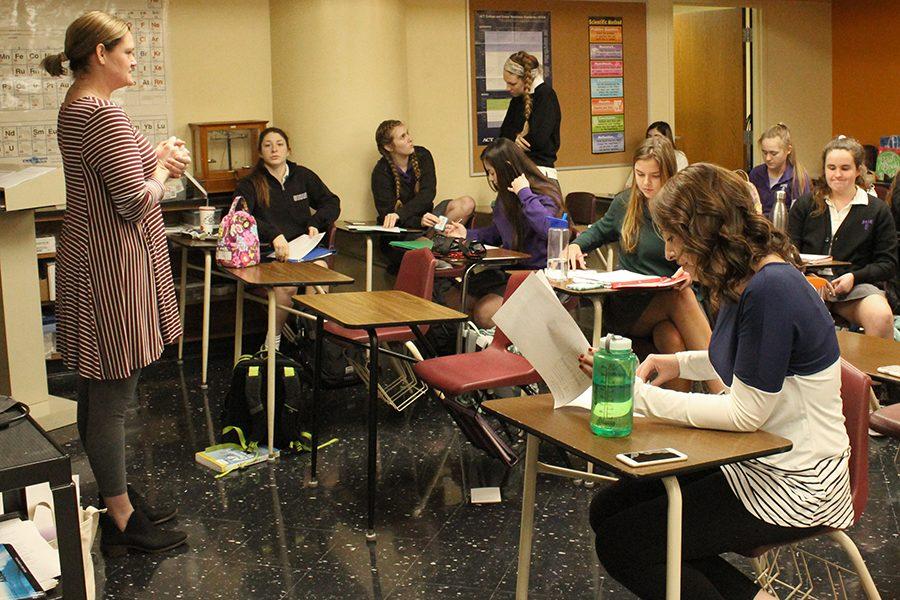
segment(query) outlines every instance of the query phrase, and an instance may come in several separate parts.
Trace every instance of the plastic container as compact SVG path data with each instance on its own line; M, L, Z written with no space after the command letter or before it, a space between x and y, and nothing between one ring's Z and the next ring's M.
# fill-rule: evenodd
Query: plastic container
M632 343L630 339L610 334L602 338L600 346L594 355L592 401L590 425L593 434L604 437L622 437L631 434L633 423L633 393L635 372L638 364L637 357L632 351Z
M548 218L547 253L547 267L545 273L549 281L564 282L568 277L568 262L566 256L566 250L569 244L570 236L569 225L565 213L562 218Z

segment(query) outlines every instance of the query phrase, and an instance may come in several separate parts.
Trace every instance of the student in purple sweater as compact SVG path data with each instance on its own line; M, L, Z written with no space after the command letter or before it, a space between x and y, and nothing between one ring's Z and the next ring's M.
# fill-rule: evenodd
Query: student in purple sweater
M446 235L474 240L530 254L531 258L522 263L523 267L534 269L544 268L546 264L548 218L562 216L562 202L557 186L545 176L514 142L500 137L485 148L481 156L491 189L498 193L494 206L491 225L467 231L461 223L448 224ZM502 271L486 270L472 277L468 291L476 299L472 311L472 318L480 328L493 327L493 316L502 303L507 276Z

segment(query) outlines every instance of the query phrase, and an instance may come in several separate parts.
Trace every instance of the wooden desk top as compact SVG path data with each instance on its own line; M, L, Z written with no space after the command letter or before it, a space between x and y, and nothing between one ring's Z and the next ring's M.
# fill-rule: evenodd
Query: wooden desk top
M801 270L814 270L834 267L849 266L853 264L851 262L838 260L830 260L830 261L806 263L801 263Z
M872 377L883 380L900 382L900 378L896 378L882 373L877 372L877 367L900 364L900 342L844 331L836 331L837 337L842 358Z
M220 271L225 275L249 285L272 286L329 285L349 284L354 282L353 278L309 262L304 263L284 262L273 261L246 268L233 268L219 267Z
M173 233L167 234L167 238L174 244L182 247L202 249L212 249L217 247L217 238L215 237L204 239L196 239L188 235L181 233Z
M402 291L388 290L384 291L354 292L295 296L294 300L312 311L348 328L360 328L432 323L465 320L467 315Z
M403 228L400 233L380 231L363 231L352 229L350 229L350 225L369 226L377 226L381 224L374 221L337 221L335 224L336 229L353 234L395 235L400 235L408 233L421 233L425 229Z
M589 426L589 411L581 408L565 407L554 410L552 395L505 398L486 401L482 405L485 410L515 424L528 432L556 445L563 447L585 459L601 463L612 471L634 478L653 478L685 473L790 450L793 444L788 440L765 432L737 433L691 428L640 417L634 417L634 427L630 436L619 438L605 438L594 435ZM687 461L635 468L621 462L615 457L618 453L651 450L671 446L687 455Z

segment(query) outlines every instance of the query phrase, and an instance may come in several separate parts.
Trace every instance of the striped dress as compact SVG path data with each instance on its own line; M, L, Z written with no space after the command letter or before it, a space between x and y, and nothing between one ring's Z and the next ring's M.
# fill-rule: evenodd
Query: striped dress
M182 335L160 204L164 187L151 178L157 163L155 152L146 138L137 131L121 107L101 98L82 97L59 109L58 134L66 185L66 211L57 254L57 294L58 346L67 367L90 379L119 379L128 377L133 370L148 365L160 356L164 346Z

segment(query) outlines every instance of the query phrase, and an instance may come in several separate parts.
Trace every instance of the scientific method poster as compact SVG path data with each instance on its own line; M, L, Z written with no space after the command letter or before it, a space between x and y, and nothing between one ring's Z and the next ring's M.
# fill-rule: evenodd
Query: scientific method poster
M511 54L523 50L538 58L541 62L544 80L551 85L550 16L549 12L516 12L476 11L474 26L477 130L477 144L485 145L497 138L511 98L506 91L503 76L503 64Z
M589 53L591 136L593 154L623 152L625 148L624 133L625 128L624 107L623 19L619 17L589 17Z

